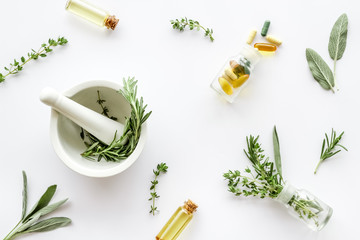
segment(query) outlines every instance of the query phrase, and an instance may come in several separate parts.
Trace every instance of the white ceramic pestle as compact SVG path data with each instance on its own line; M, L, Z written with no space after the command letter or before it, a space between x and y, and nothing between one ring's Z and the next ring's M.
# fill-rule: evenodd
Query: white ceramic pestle
M59 93L55 89L47 87L41 91L40 96L40 100L45 104L50 106L57 111L74 122L81 127L105 143L109 145L113 141L116 130L117 132L117 138L120 138L123 132L124 127L123 124L108 118L105 116L81 105L78 103L66 97Z

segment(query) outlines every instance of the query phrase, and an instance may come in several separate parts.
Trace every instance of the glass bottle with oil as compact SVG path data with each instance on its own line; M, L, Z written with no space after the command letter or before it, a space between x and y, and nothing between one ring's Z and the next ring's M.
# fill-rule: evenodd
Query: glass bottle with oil
M113 15L111 15L106 11L86 1L82 0L68 0L66 4L65 9L91 22L92 22L101 27L106 27L110 29L114 30L119 20Z
M161 230L156 237L156 240L173 240L177 239L180 234L185 228L186 227L193 217L193 212L195 212L198 206L190 200L187 200L184 205L179 207L176 211L164 226Z

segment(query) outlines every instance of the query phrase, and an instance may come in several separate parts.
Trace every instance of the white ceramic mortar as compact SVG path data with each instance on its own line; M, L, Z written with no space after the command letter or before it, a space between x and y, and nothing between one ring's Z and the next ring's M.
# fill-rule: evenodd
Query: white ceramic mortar
M80 136L81 128L73 122L56 111L51 109L50 132L51 141L55 151L61 160L71 169L83 175L91 177L106 177L115 175L123 171L132 165L140 155L144 147L146 136L146 122L142 126L141 135L138 143L133 153L128 158L123 160L118 163L111 162L107 162L103 159L99 162L90 160L83 158L80 154L86 150L84 143ZM89 81L78 85L64 92L63 95L68 97L78 103L101 114L102 110L97 101L97 90L99 90L102 99L107 101L103 104L108 107L111 115L117 117L118 121L123 124L125 123L125 118L130 116L131 109L128 103L118 91L122 86L116 83L107 81Z

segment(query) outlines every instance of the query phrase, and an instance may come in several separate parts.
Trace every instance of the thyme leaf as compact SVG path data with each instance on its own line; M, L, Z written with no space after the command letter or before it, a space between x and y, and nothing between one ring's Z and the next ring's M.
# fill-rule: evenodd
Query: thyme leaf
M182 18L181 19L181 20L176 19L174 20L170 20L170 22L172 25L173 29L177 29L181 32L185 30L187 26L188 26L190 30L194 30L194 29L198 31L201 29L203 29L205 33L205 37L209 37L212 42L215 40L214 39L212 35L213 33L213 29L202 27L204 26L200 25L199 21L193 20L186 17Z
M147 200L150 201L152 201L151 209L149 213L151 213L152 215L156 215L154 214L159 211L157 207L155 207L155 200L160 197L157 193L155 188L158 183L158 181L157 179L160 174L163 173L163 174L167 172L168 166L165 164L167 163L160 163L159 165L158 163L156 170L154 168L153 172L155 176L153 181L151 181L150 193L151 197Z
M40 48L36 52L33 48L28 54L27 52L27 57L22 56L19 60L14 59L13 63L9 63L11 64L7 67L3 67L6 72L7 73L0 73L0 83L5 81L5 80L9 75L13 75L18 73L23 70L24 65L30 61L32 60L36 60L40 57L45 58L43 57L47 57L47 53L49 53L53 51L52 47L54 47L60 45L64 45L69 41L63 37L60 37L56 40L50 38L47 43L43 43Z

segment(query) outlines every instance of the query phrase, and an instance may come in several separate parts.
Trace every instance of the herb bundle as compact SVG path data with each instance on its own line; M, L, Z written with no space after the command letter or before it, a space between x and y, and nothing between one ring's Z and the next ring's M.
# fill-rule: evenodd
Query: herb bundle
M157 193L155 188L158 183L157 177L161 174L159 173L163 173L163 174L167 172L168 166L165 164L167 163L161 163L157 165L157 170L153 169L153 174L154 172L155 177L153 181L151 181L150 193L151 197L147 200L150 201L152 201L151 209L149 213L152 213L152 215L156 215L154 214L159 211L155 205L155 200L160 197Z
M343 145L339 144L340 141L344 133L343 131L339 136L336 136L336 131L332 130L330 139L330 141L328 136L325 132L325 137L323 141L321 153L320 158L320 160L315 169L314 173L315 175L321 163L325 160L333 156L341 151L341 149L339 149L335 151L336 147L338 147L344 149L345 151L349 151ZM326 150L325 147L325 143L326 145Z
M98 161L104 159L105 161L118 162L130 156L136 147L140 137L142 124L147 120L151 113L152 112L145 113L147 105L144 105L142 96L139 101L137 97L137 81L133 78L123 79L123 90L119 89L119 93L129 102L131 109L131 114L129 118L126 118L124 130L120 138L116 140L117 131L115 132L113 141L108 145L102 142L94 136L90 134L87 134L88 140L83 141L87 147L87 150L80 154L85 158ZM104 100L99 98L98 103L102 106L103 114L108 116L108 109L103 106Z
M275 164L269 161L269 158L264 155L261 146L258 142L259 136L255 137L251 135L246 138L247 142L247 150L244 149L245 154L250 161L254 170L254 171L247 167L244 172L244 174L237 170L233 171L229 170L228 172L223 174L223 176L228 182L228 191L238 196L257 196L261 198L269 197L268 198L276 199L283 190L286 183L283 179L282 175L279 140L276 129L274 126L273 136L274 144L274 152ZM295 193L286 204L294 210L300 219L308 220L312 220L315 225L318 226L319 222L318 216L323 210L318 201L309 198L305 198Z
M214 39L212 35L213 34L213 30L208 28L203 27L198 21L190 19L188 19L185 17L186 18L181 18L181 20L176 19L174 20L170 20L171 25L172 23L173 29L177 29L181 32L184 31L187 26L188 26L190 30L194 30L195 28L198 32L201 28L202 29L205 31L205 37L209 37L211 41L214 41Z
M57 186L53 185L49 187L39 200L27 214L27 177L25 172L23 170L23 190L22 213L20 221L17 224L3 240L10 240L27 233L38 232L42 232L54 230L58 228L63 227L71 223L71 219L64 217L54 217L43 220L40 220L42 217L54 211L62 205L68 200L66 199L49 205L52 198L55 193Z
M10 67L4 67L6 73L2 74L1 72L0 74L0 83L4 81L9 75L13 75L18 73L23 70L23 66L27 63L32 60L36 60L40 57L46 57L48 52L49 53L53 51L52 47L54 47L60 45L64 45L69 41L63 37L59 37L57 40L51 39L49 39L47 43L43 43L39 49L40 50L36 51L33 49L27 54L27 58L26 59L23 55L19 60L14 59L14 63L10 63Z
M337 60L341 59L346 48L348 19L346 14L342 14L337 20L334 25L331 32L328 45L328 51L330 56L334 61L333 72L330 68L317 52L310 48L306 48L306 58L311 72L314 78L323 88L327 90L332 90L335 94L336 84L336 77L335 79L336 71L336 64Z

